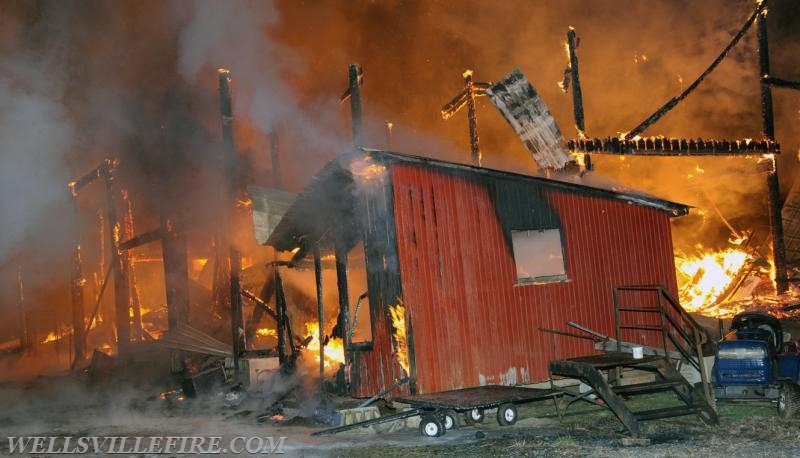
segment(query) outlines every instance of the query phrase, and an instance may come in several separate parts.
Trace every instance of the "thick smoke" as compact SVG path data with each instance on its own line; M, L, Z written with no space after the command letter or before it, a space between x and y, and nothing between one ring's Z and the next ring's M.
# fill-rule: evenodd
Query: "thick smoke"
M568 26L574 26L582 40L579 50L588 135L601 137L627 131L687 85L712 61L755 8L752 0L667 1L649 0L567 0L560 2L342 1L338 2L252 1L88 1L3 2L0 12L0 63L0 151L0 264L3 283L2 311L12 310L17 265L24 264L31 308L51 307L67 318L66 294L52 301L34 297L34 286L66 287L73 220L65 184L110 155L122 159L120 182L129 189L137 212L137 229L150 230L157 222L161 204L213 223L208 203L219 194L219 121L216 68L230 68L234 79L236 130L243 182L270 186L269 134L279 131L283 182L286 189L297 192L321 165L351 146L349 109L336 101L346 87L347 64L358 63L364 67L363 103L366 146L384 147L384 120L394 122L393 150L467 162L469 152L465 114L443 121L438 110L462 88L461 72L473 68L477 81L495 81L519 66L545 99L567 139L574 135L570 97L558 89L566 62L563 44ZM754 228L766 237L765 179L753 159L674 159L598 157L596 179L702 207L706 216L685 224L704 236L686 240L686 244L724 240L727 234L710 201L739 229ZM752 31L702 87L646 133L696 137L760 138L760 116L756 44ZM478 99L478 123L486 166L533 174L535 166L507 124L486 99ZM800 79L793 62L800 40L795 32L799 19L793 0L771 0L770 15L773 75L788 79ZM788 191L796 171L794 155L800 141L792 127L797 121L798 96L775 90L777 133L785 154L780 158L782 187ZM81 195L81 219L89 274L97 263L96 209L104 202L98 190ZM240 244L260 253L244 225ZM13 325L0 334L13 335Z

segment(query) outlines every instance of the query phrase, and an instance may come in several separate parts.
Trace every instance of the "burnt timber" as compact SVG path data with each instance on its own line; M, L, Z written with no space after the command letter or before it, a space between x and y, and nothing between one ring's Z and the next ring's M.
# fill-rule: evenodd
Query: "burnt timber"
M572 153L586 153L624 155L659 156L745 156L769 154L780 154L780 145L772 140L711 140L658 137L623 139L613 137L581 139L567 141L568 150Z

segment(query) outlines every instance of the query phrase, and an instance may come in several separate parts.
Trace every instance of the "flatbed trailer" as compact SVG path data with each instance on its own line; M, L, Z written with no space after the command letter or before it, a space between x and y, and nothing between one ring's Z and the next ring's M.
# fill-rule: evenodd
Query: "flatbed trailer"
M561 397L565 393L560 390L493 385L484 386L395 398L396 401L410 405L411 409L389 415L317 432L313 435L330 435L349 430L416 416L420 416L420 434L430 437L443 436L447 430L459 427L458 414L462 414L466 424L471 425L482 422L487 409L497 408L497 420L500 425L509 426L516 423L518 416L516 405Z

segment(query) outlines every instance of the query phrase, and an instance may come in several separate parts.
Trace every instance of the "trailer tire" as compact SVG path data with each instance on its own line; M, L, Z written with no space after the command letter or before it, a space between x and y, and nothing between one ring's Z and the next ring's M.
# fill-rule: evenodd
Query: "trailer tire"
M439 437L445 434L445 428L442 422L434 415L424 415L421 419L419 427L421 435L428 437Z
M497 412L497 420L499 425L504 426L510 426L515 424L517 420L518 416L516 407L511 403L507 403L499 406Z
M476 408L475 409L471 409L465 412L464 415L465 423L468 425L472 425L483 422L484 417L484 413L482 409Z
M446 430L459 429L459 422L457 413L453 410L445 410L442 414L442 422Z
M799 406L800 408L800 392L794 384L790 383L785 383L781 385L778 401L778 414L783 419L791 419L796 413Z

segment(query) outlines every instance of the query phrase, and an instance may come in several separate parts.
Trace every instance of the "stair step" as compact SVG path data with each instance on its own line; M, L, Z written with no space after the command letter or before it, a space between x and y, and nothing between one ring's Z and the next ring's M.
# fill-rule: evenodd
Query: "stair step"
M643 421L674 417L687 415L696 414L704 410L702 406L676 406L672 407L638 412L634 413L635 418L639 421Z
M634 384L617 386L613 387L613 391L618 394L638 394L651 393L668 390L685 384L685 382L680 380L663 380L661 381L649 382Z
M608 352L603 354L572 358L563 361L570 363L586 364L590 365L596 369L606 369L614 367L626 367L651 366L659 361L664 360L664 356L656 355L647 355L642 358L634 359L631 353L617 352Z

